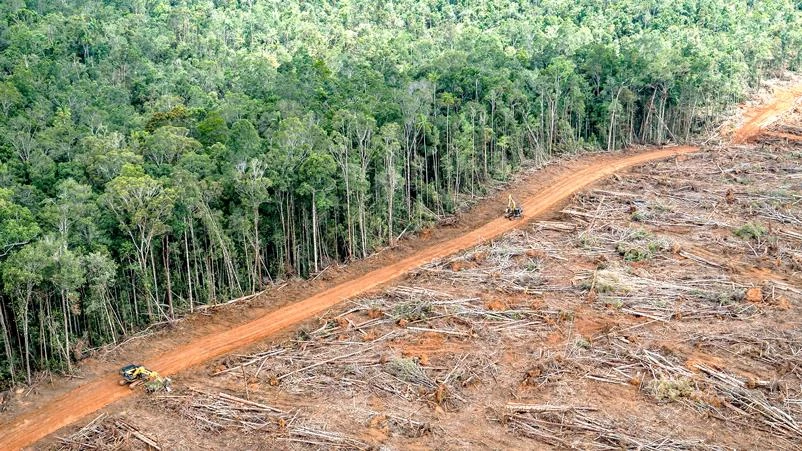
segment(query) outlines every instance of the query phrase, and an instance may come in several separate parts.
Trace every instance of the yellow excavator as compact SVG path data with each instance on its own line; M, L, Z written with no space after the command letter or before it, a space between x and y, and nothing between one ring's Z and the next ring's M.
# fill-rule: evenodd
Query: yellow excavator
M171 379L167 377L162 377L155 371L150 370L143 365L135 364L130 364L120 368L120 375L124 378L119 381L119 385L128 385L132 390L136 385L144 384L147 391L152 393L163 390L167 392L171 392Z
M508 196L508 203L507 207L505 211L504 217L510 220L518 219L522 217L523 209L517 206L510 193Z

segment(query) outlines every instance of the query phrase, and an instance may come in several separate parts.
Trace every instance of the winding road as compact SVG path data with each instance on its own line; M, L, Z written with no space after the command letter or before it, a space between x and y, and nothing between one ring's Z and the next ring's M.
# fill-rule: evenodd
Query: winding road
M230 329L199 338L144 363L165 375L172 375L267 338L317 315L346 300L394 281L410 271L435 259L442 258L499 236L530 221L553 211L575 193L610 175L644 163L699 151L698 147L683 146L662 148L631 154L587 158L575 172L556 176L536 195L523 201L524 216L522 221L511 221L499 218L457 238L425 248L413 255L340 284L307 298ZM0 426L0 450L16 450L30 445L104 407L135 392L117 384L117 374L96 378L52 400L40 409L3 420ZM793 107L802 95L802 86L779 91L772 102L746 114L746 123L733 135L733 142L744 142Z

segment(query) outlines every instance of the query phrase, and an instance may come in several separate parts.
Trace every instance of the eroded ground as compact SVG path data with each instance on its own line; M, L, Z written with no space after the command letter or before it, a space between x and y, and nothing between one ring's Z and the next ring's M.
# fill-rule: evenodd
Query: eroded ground
M164 449L538 449L545 448L618 449L798 449L802 440L802 141L793 138L802 131L802 114L799 110L753 142L647 165L617 176L578 196L560 214L415 272L398 286L348 303L283 342L268 343L246 355L232 355L175 380L176 391L168 395L136 396L106 409L96 421L74 427L72 438L42 443L40 447L145 449L148 441Z

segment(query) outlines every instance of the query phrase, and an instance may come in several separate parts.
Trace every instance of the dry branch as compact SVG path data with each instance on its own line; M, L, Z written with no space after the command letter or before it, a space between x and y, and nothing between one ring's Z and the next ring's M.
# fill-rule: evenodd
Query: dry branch
M615 421L588 413L591 409L561 405L559 410L537 410L526 413L515 413L504 417L504 421L510 431L562 448L614 450L620 449L661 450L724 449L714 445L710 445L699 439L680 440L674 437L667 437L648 430L634 418L624 423L619 420ZM639 432L629 432L633 429Z
M119 419L112 419L104 412L79 430L68 437L59 437L59 450L114 450L132 446L129 441L132 437L144 444L147 449L158 451L162 449L156 440L148 436L135 427Z

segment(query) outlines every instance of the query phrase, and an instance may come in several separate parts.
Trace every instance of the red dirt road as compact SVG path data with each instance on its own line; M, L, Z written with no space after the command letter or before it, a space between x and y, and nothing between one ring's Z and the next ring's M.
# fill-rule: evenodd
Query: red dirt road
M794 86L789 88L776 91L771 102L747 112L745 115L745 123L733 134L732 141L733 144L742 144L761 133L762 129L776 121L783 115L789 111L799 102L802 97L802 86Z
M552 211L576 192L603 178L636 165L698 151L697 147L672 147L611 158L591 158L574 173L554 179L550 185L535 196L522 202L525 217L520 221L511 221L501 218L492 221L460 237L426 248L414 255L346 282L234 328L198 339L144 363L165 375L171 375L264 339L323 312L343 301L396 280L411 270L431 261L477 245ZM13 450L28 446L50 434L114 402L132 394L132 390L117 385L117 375L110 375L89 382L53 400L41 409L4 421L0 428L0 450ZM776 118L793 106L797 96L802 95L802 88L798 90L778 93L778 102L762 108L760 113L751 116L744 127L756 133L767 124L768 118ZM752 136L739 130L735 137L744 140Z

